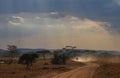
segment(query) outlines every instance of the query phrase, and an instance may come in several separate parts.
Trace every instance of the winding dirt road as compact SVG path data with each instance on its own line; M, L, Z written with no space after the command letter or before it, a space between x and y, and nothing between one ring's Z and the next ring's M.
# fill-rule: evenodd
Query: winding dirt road
M96 69L99 65L92 63L88 63L88 64L82 67L80 67L76 69L63 73L59 74L55 73L52 73L42 77L38 76L37 78L92 78L93 75Z

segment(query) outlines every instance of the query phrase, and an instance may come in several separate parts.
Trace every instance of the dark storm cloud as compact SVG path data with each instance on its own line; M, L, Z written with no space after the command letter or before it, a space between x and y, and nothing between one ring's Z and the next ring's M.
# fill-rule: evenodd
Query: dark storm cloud
M98 20L108 22L112 24L112 29L113 27L114 31L117 31L117 33L120 29L119 24L120 26L119 20L120 22L120 14L119 16L120 12L119 0L0 0L0 14L5 14L26 12L34 13L49 12L55 11L63 13L63 14L76 16L82 18L88 18L94 20Z
M118 12L120 12L120 11L117 10L120 8L117 7L113 9L108 5L112 3L112 0L0 0L0 13L12 13L27 12L44 12L55 11L59 11L63 12L70 13L78 15L81 15L82 14L86 16L86 15L90 16L91 15L93 16L98 15L96 16L105 15L109 16L111 15L118 14Z

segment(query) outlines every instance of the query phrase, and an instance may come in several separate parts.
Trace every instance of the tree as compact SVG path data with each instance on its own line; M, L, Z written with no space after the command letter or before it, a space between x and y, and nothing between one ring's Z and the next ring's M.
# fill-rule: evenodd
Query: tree
M37 53L42 54L44 61L46 59L46 55L50 53L52 53L48 50L44 50L40 51L37 51Z
M76 46L66 46L65 49L71 49L72 50L76 48Z
M71 53L73 52L76 47L77 46L67 46L64 48L63 49L61 53L55 52L54 51L53 57L51 61L52 64L66 64L67 60L71 57ZM74 55L75 57L75 52Z
M19 58L18 64L25 64L27 69L29 69L30 65L31 67L34 61L35 63L35 61L39 56L35 53L27 53L25 54L24 54L21 56Z
M68 59L67 55L64 54L66 53L60 54L56 52L53 54L53 57L51 61L52 65L53 64L59 65L66 64L67 59Z
M9 61L9 63L12 63L14 57L16 56L17 52L17 46L13 45L8 45L8 48L7 48L11 58Z
M63 50L68 57L70 58L72 56L74 56L70 54L73 52L75 51L73 50L77 47L75 46L65 46L65 48L63 48ZM75 57L75 52L74 55Z

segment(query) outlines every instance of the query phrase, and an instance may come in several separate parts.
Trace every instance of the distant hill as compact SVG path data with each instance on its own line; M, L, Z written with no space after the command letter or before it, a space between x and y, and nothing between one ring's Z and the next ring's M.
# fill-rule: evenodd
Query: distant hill
M98 50L90 50L80 49L76 49L72 51L67 52L71 54L70 55L74 57L75 56L87 56L85 55L89 56L87 55L92 55L100 57L105 57L109 56L107 57L112 56L118 56L119 55L120 57L120 52L116 51L112 51ZM46 50L46 49L42 48L35 49L27 48L18 48L18 54L20 54L30 52L35 52L39 51ZM61 53L65 53L63 52L67 53L64 51L63 50L63 49L47 49L49 50L52 52L55 51ZM0 50L0 56L2 56L6 54L7 54L7 50L1 49Z
M20 55L24 53L31 52L35 52L43 50L47 50L46 49L42 49L42 48L37 49L25 48L18 48L17 52L18 50L18 55ZM5 56L9 56L8 51L3 49L0 49L0 57Z
M0 49L0 57L6 55L7 51L7 50Z
M36 49L24 48L20 48L19 47L18 52L35 52L43 50L46 50L41 48L40 49Z
M98 50L89 50L81 49L77 49L69 51L64 51L61 49L62 50L58 49L60 50L56 50L56 52L61 53L69 53L67 54L71 57L77 57L75 56L79 57L80 56L89 57L93 56L98 57L107 57L120 56L120 52L116 51L112 51Z
M0 52L7 52L7 50L1 49L0 48Z

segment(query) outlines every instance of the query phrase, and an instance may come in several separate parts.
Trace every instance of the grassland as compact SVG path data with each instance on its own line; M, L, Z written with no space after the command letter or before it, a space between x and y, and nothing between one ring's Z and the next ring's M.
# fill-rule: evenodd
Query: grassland
M25 65L17 64L17 62L10 64L0 64L0 78L120 78L120 61L119 61L120 59L116 58L115 59L111 58L113 59L103 59L99 60L96 62L92 62L86 63L76 62L69 60L66 65L53 65L51 64L49 59L45 60L41 59L38 59L29 70L27 70Z
M28 70L26 69L25 65L17 64L18 63L8 64L0 64L0 78L33 78L37 76L41 76L46 75L52 73L54 73L54 75L56 74L65 72L73 69L79 67L77 66L81 66L85 65L82 63L78 63L70 61L67 61L69 62L65 65L52 65L50 62L50 60L42 60L40 59L35 62L37 63L34 63L32 67ZM45 63L48 63L48 65L45 65Z

